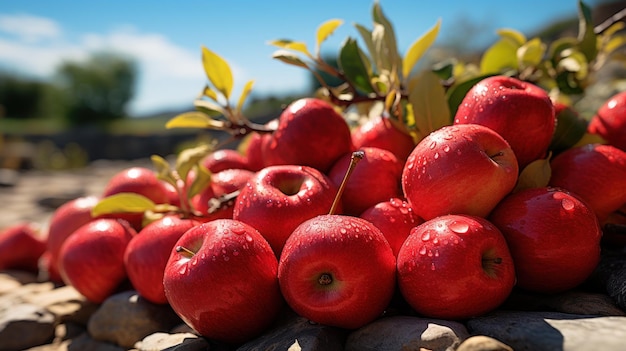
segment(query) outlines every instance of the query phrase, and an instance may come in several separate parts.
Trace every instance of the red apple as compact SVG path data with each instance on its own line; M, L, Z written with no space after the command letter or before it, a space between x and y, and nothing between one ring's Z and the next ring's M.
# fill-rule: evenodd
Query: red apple
M481 315L495 309L507 299L515 284L515 273L514 262L504 237L497 227L482 217L466 215L445 215L427 221L413 229L398 253L397 264L399 290L406 300L419 314L433 318L454 319L463 319Z
M138 293L147 300L157 304L163 304L167 303L163 285L163 279L165 268L171 252L179 238L188 230L201 223L192 219L184 219L174 215L169 215L149 224L131 239L125 251L124 264L129 280Z
M190 326L205 337L229 343L241 343L259 335L274 321L283 304L277 280L277 259L268 243L256 229L242 222L229 219L218 219L192 228L181 236L171 254L165 270L163 281L167 298L175 312Z
M401 123L379 114L378 116L371 119L355 128L352 132L352 139L355 149L360 149L366 147L377 147L391 151L400 161L404 162L415 146L414 140L407 132L402 129Z
M546 293L562 292L574 288L587 279L599 262L601 232L597 218L589 206L572 194L558 188L532 188L513 193L502 201L494 210L489 218L503 233L509 245L515 265L519 287L531 291Z
M317 323L349 329L359 328L371 322L381 315L390 302L395 288L395 257L382 232L371 223L361 218L341 215L320 215L304 222L296 228L285 244L278 266L278 277L281 290L286 301L296 313Z
M364 157L355 168L346 184L345 189L341 198L344 213L357 216L370 207L382 201L386 201L395 197L402 197L401 179L404 162L400 161L391 151L375 147L365 147L361 149L364 153ZM338 188L342 181L351 161L352 153L347 153L336 161L328 173L329 178Z
M236 150L230 149L218 149L207 155L202 161L202 165L214 174L223 170L236 168L247 169L249 168L247 158Z
M433 132L420 141L411 154L405 164L402 176L402 185L405 197L417 215L425 220L448 214L466 214L484 217L492 210L501 199L514 189L518 176L518 165L512 150L506 141L497 133L485 126L473 124L458 124L460 125L445 126Z
M596 114L592 117L588 126L588 133L597 134L610 144L626 152L626 91L615 94L612 96L601 105Z
M315 98L303 98L293 102L280 114L278 127L271 137L264 154L268 165L301 165L313 167L325 173L339 157L352 151L353 148L349 126L342 116L330 104L323 100Z
M600 222L604 222L609 215L626 203L626 152L609 145L590 144L583 146L568 149L555 157L550 163L552 172L549 185L562 188L578 195L589 205L599 218Z
M207 221L220 218L233 218L234 207L236 196L235 192L244 187L254 174L254 172L244 169L232 168L234 169L228 169L212 174L211 179L211 184L203 191L199 194L193 197L191 201L194 209L200 212L203 218L198 220ZM221 207L213 212L210 211L213 204L212 201L217 201L225 200L220 203ZM233 196L230 200L225 198Z
M248 163L248 168L253 171L258 171L267 166L264 155L264 150L272 137L270 133L265 133L253 132L248 138L247 143L245 149L245 153Z
M60 249L67 238L76 230L83 225L93 220L91 212L100 199L95 196L84 196L69 201L57 208L52 215L48 223L47 246L47 252L49 252L50 258L49 264L45 265L49 271L47 273L51 279L59 278L58 272L59 272L58 262Z
M249 224L258 230L270 244L278 257L286 240L296 227L306 220L328 212L332 205L337 191L336 187L329 178L315 168L305 166L287 165L268 166L256 173L241 190L234 207L233 218Z
M363 212L360 217L370 222L380 229L389 243L395 256L397 255L400 248L408 236L411 230L416 226L424 222L421 218L414 213L408 202L399 198L392 198L392 199L378 203Z
M59 270L64 282L72 286L90 301L96 303L101 303L108 297L114 293L127 277L124 265L124 252L129 242L136 232L128 223L122 220L110 219L96 219L77 229L63 244L60 251Z
M27 222L21 222L10 226L0 231L0 270L12 269L23 270L34 272L38 272L38 263L39 259L46 250L46 238L40 234L39 230L35 223Z
M552 139L555 128L555 109L549 96L546 91L536 85L507 76L494 76L483 79L470 89L459 106L454 119L454 124L463 124L472 123L484 125L499 133L509 144L515 153L520 170L534 160L544 157Z

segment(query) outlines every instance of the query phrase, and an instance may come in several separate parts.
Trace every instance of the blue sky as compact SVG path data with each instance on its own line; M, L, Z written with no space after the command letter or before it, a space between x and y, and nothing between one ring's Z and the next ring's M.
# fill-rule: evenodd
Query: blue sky
M304 41L313 49L317 27L328 19L340 18L345 22L322 47L324 52L336 53L344 39L350 36L358 38L354 22L372 28L371 10L374 0L258 1L235 0L229 1L150 1L138 0L132 1L6 0L0 2L0 68L44 78L50 77L59 63L65 60L83 60L93 51L114 50L130 55L138 64L140 74L135 98L129 107L132 114L145 114L165 108L189 106L206 81L200 59L201 46L205 46L226 59L234 70L236 90L249 80L255 80L253 93L262 96L302 91L308 82L308 75L304 69L289 66L270 57L277 48L266 44L270 40L282 38ZM384 12L394 25L400 50L404 51L419 37L441 19L441 28L437 42L464 36L457 23L465 21L480 25L480 37L476 41L486 43L494 41L496 29L506 27L516 29L528 34L545 23L577 14L577 0L475 1L449 0L378 0ZM587 0L586 4L593 5L595 0Z

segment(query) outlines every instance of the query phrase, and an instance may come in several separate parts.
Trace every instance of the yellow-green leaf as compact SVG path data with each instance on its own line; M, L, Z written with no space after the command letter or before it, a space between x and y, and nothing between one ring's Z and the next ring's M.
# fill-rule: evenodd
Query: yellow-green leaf
M187 112L180 114L169 120L166 124L166 129L179 128L193 128L216 129L221 129L225 128L224 122L213 119L207 115L201 112Z
M217 101L218 97L216 92L210 86L206 85L203 90L201 94L203 96L205 96L215 101Z
M288 51L282 50L277 50L272 56L272 58L277 59L285 63L296 66L306 68L308 69L308 65L296 55L295 54Z
M359 33L367 48L370 57L374 59L375 57L375 48L372 37L372 32L363 26L359 24L355 24L355 27ZM375 60L375 64L377 65L377 63Z
M518 69L517 52L519 45L513 41L507 38L502 38L486 50L481 59L480 66L480 70L481 74L500 73L504 70L509 69Z
M192 148L188 148L182 151L178 156L176 160L176 170L179 175L181 179L186 180L188 174L191 169L195 166L205 157L213 150L212 146L203 144Z
M626 44L626 35L616 35L609 39L605 46L602 49L603 53L609 55Z
M195 107L210 116L225 115L227 114L226 110L220 105L218 103L206 100L196 99L193 103Z
M521 46L526 43L527 40L524 34L514 29L507 28L497 29L497 33L501 38L505 38L510 40L517 44L519 46Z
M517 50L517 54L518 62L521 67L534 67L538 66L541 62L544 56L546 50L546 46L539 38L535 38L525 43Z
M607 144L607 141L599 135L587 132L580 138L580 140L572 147L578 147L590 144Z
M596 58L597 54L597 37L595 33L594 28L591 10L583 1L579 0L578 2L579 14L579 26L578 41L580 49L585 56L588 62L590 62Z
M554 41L550 44L548 54L550 58L553 62L555 64L562 58L562 53L575 47L576 45L576 39L571 37L562 37L564 38L559 38Z
M317 55L319 55L321 45L339 26L343 24L343 20L339 19L332 19L327 21L320 25L317 31L317 37L315 53Z
M446 98L445 91L438 76L430 70L426 70L419 75L411 79L411 88L408 99L412 107L415 120L415 124L418 130L422 135L426 135L433 131L451 123L451 119L450 112Z
M175 187L176 187L176 181L172 175L172 171L170 166L168 162L162 157L158 155L152 155L151 159L154 169L155 167L155 172L158 178L169 183Z
M577 79L581 80L587 77L588 73L588 64L585 56L582 52L574 51L568 56L559 61L557 65L557 70L561 71L566 70L564 71L574 72Z
M202 49L202 61L205 72L209 80L218 91L223 94L226 99L229 100L233 86L233 77L231 69L227 61L209 49L203 46Z
M402 74L405 78L409 76L412 70L415 65L427 50L427 49L431 47L435 40L438 34L441 22L441 19L439 19L436 24L425 33L412 44L408 50L404 57L403 62Z
M140 213L154 209L156 205L153 201L142 195L135 193L125 192L111 195L100 200L91 211L92 217L95 217L107 214L120 213Z
M237 105L236 109L238 114L242 111L244 103L251 91L253 86L254 82L252 79L245 84Z
M391 72L395 71L392 66L396 66L396 72L402 68L402 62L397 47L397 42L394 29L392 23L383 13L380 3L376 1L373 6L372 16L375 23L380 24L384 27L384 34L383 38L386 51L385 53L388 57L388 61L392 65L388 67L383 67Z
M551 176L550 155L547 158L535 160L526 166L520 173L517 184L514 191L518 191L526 189L546 187L548 184Z
M191 185L188 190L187 196L190 198L200 193L204 190L210 185L211 181L211 172L205 167L199 163L195 169L195 177Z

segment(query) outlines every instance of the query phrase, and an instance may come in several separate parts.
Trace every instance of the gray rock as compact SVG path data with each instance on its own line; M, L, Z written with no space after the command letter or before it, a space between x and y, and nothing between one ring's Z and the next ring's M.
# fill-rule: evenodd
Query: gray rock
M134 351L160 351L164 350L171 351L201 351L209 349L209 344L207 340L194 334L188 333L178 333L174 334L162 333L155 333L146 337L142 340L136 343Z
M67 345L67 351L79 350L102 351L124 351L127 349L108 342L96 340L89 336L88 333L84 333L73 339L71 339Z
M237 351L287 350L297 341L300 346L300 351L343 351L343 347L345 339L345 334L343 330L328 326L312 323L305 318L295 316L280 324L275 328L264 335L245 344L238 348Z
M471 333L477 335L485 335L500 340L517 351L534 350L557 351L580 351L587 350L620 351L624 350L626 337L626 317L620 316L607 316L579 315L554 312L521 312L497 311L487 315L469 320L466 324Z
M620 253L609 253L603 255L602 258L593 275L594 281L599 284L616 303L621 309L626 310L626 254Z
M477 335L469 338L462 342L456 351L513 351L513 349L507 345L493 338L487 336L481 335Z
M4 310L0 314L0 351L14 351L23 350L32 347L42 345L48 343L53 339L55 332L55 316L43 308L32 304L21 303L13 306L9 309Z
M30 295L23 299L28 302L45 308L56 316L60 322L72 322L86 325L90 317L99 306L89 301L72 286L62 286L52 290Z
M371 351L414 350L419 351L423 349L435 351L453 351L460 345L462 341L469 337L469 333L463 324L457 322L408 316L392 316L377 320L353 332L348 336L345 347L345 351Z
M176 315L169 305L158 305L141 298L136 291L127 291L113 295L104 301L101 305L89 319L87 326L90 335L93 339L112 343L127 348L132 348L136 342L151 334L158 332L165 332L181 322L180 318Z

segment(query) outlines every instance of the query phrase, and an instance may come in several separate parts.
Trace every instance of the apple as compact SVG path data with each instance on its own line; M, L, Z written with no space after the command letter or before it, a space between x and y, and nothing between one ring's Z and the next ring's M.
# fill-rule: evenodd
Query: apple
M316 323L349 329L355 329L370 323L381 315L390 302L395 289L395 257L392 250L382 232L371 223L361 218L352 216L328 214L317 216L304 222L298 226L287 240L279 260L278 271L278 278L282 294L288 304L296 313Z
M491 211L502 198L512 191L516 184L518 176L518 165L513 151L507 142L499 134L487 127L475 124L459 124L446 126L434 131L419 142L405 163L402 175L402 186L405 197L417 215L425 220L448 214L466 214L484 217Z
M192 228L180 237L171 253L165 269L163 280L166 296L173 310L192 328L205 337L233 344L241 343L259 335L274 321L284 304L279 288L277 277L277 259L269 244L256 229L242 222L230 219L218 219Z
M59 270L62 278L65 283L72 286L88 300L95 303L101 303L116 291L119 286L126 280L127 276L124 264L124 253L129 242L136 232L126 221L108 218L102 218L91 221L77 229L63 244L60 251Z
M175 215L168 215L149 224L130 240L124 254L124 264L129 280L139 295L156 304L163 304L167 303L163 285L163 278L166 265L173 247L183 233L201 223L192 219L185 219Z
M380 229L391 246L393 253L397 256L400 248L414 227L424 222L420 217L416 215L406 200L398 198L392 198L389 200L380 202L361 213L360 217L370 222Z
M192 207L201 213L201 218L197 218L202 221L207 221L220 218L233 218L234 206L238 191L252 178L254 172L246 169L236 168L231 169L226 169L211 175L211 184L199 194L195 196L191 199ZM216 200L219 205L218 209L211 209Z
M404 163L397 158L391 151L375 147L366 147L359 149L364 152L364 157L355 168L347 182L341 199L344 213L357 216L370 207L379 202L388 200L395 197L402 197L401 179ZM351 161L352 153L347 153L338 159L328 172L328 176L338 188L341 183Z
M50 262L43 265L47 270L48 276L55 281L59 281L60 275L58 274L59 270L58 263L60 249L67 238L71 235L80 227L93 220L91 212L101 198L95 196L84 196L76 198L65 203L56 209L49 220L47 228L47 250Z
M517 79L513 77L499 75L486 78L474 85L467 93L460 104L454 118L454 124L464 124L471 123L484 125L499 133L509 144L515 153L520 170L534 160L544 157L552 140L556 124L555 111L553 104L547 92L534 84Z
M308 166L286 165L276 165L267 167L257 172L240 191L233 209L233 219L244 222L257 229L270 244L278 258L287 239L296 227L306 220L328 212L332 205L337 192L337 188L328 177L316 169Z
M610 214L620 208L626 201L626 152L610 145L594 144L587 145L571 148L555 156L550 163L551 169L551 176L549 185L566 189L580 196L593 210L602 224Z
M508 196L494 209L489 218L502 232L508 243L516 268L517 286L526 290L543 293L554 293L561 292L574 288L586 280L598 264L600 257L600 248L601 232L598 220L592 209L575 195L562 189L550 187L524 189Z
M324 173L328 171L334 162L344 154L351 152L353 148L350 129L344 118L336 111L332 105L325 101L317 98L302 98L291 103L280 115L277 129L273 133L265 150L264 155L268 165L302 165L315 168Z
M397 258L398 286L403 297L417 313L427 317L458 320L482 315L496 308L508 298L515 284L515 271L514 262L504 237L495 225L483 218L469 215L444 215L429 220L412 229L407 239L400 249Z
M12 269L23 270L34 272L38 272L38 263L39 259L46 250L46 238L40 234L38 226L34 223L28 222L21 222L10 226L0 230L0 270Z
M248 168L253 171L258 171L267 166L264 155L264 150L272 137L270 133L252 132L247 138L247 142L244 149L248 164Z
M589 133L595 134L600 136L610 144L626 152L626 90L615 94L605 101L600 107L594 116L591 118L587 129Z
M355 149L360 149L366 147L377 147L391 151L401 162L405 162L415 145L413 138L403 128L399 122L383 115L377 115L377 116L358 126L352 132L352 139Z
M230 149L219 149L212 152L205 157L202 161L202 165L210 171L214 173L227 169L237 168L248 169L249 167L248 163L247 158L236 150Z

